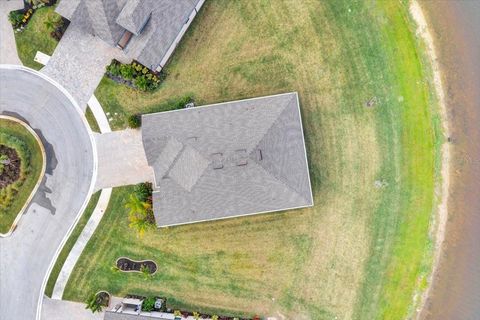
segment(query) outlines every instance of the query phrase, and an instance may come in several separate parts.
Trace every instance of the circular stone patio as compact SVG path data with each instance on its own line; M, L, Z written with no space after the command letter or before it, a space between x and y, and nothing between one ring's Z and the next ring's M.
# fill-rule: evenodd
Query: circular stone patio
M38 313L47 275L61 246L82 212L92 192L96 174L96 151L93 138L83 114L77 104L65 90L42 73L21 66L0 65L0 114L14 117L22 120L33 128L42 141L46 154L46 172L43 180L15 231L10 237L0 239L0 282L2 286L0 293L0 309L5 319L35 319Z

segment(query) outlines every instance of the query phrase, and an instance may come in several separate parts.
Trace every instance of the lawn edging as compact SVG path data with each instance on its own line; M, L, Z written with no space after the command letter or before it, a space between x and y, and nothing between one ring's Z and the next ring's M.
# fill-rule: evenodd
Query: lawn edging
M42 166L40 174L38 179L29 196L25 202L23 206L18 213L10 228L8 232L4 233L0 233L0 237L4 238L9 236L13 233L17 226L23 214L29 205L40 185L43 179L46 169L46 155L45 150L43 144L41 140L34 130L26 123L16 118L10 116L0 115L0 119L12 121L17 123L24 127L35 139L41 151L42 159Z

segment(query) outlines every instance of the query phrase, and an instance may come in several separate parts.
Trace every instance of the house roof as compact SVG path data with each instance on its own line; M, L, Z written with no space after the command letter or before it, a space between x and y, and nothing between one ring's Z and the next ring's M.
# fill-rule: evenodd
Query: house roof
M85 31L98 37L112 46L116 46L127 30L134 34L125 49L125 53L131 58L152 69L156 69L177 37L197 5L202 0L82 0L61 0L55 11L79 26Z
M90 33L98 37L112 46L116 45L118 41L124 33L124 28L116 23L115 19L116 19L127 2L133 0L71 0L62 0L56 10L57 12L77 25L86 32Z
M125 5L116 20L117 23L127 30L136 35L138 35L149 19L153 9L153 4L151 0L129 0Z
M154 168L156 186L153 196L153 205L158 226L167 226L257 213L283 210L314 205L310 182L297 92L279 95L229 102L168 112L144 115L142 119L142 137L148 163Z
M174 1L168 0L155 0L152 6L151 17L149 21L145 26L140 35L133 37L125 50L128 55L134 57L138 61L149 68L154 69L158 66L161 61L187 21L190 15L193 11L200 0L178 0Z

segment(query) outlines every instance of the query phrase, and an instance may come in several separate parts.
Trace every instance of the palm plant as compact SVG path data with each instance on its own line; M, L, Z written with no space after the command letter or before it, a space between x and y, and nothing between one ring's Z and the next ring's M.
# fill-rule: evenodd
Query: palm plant
M129 222L129 227L136 230L139 234L141 236L149 229L152 227L152 223L149 218L149 215L151 215L151 206L148 202L144 202L139 199L135 194L131 194L128 201L125 205L126 208L129 209L129 215L128 213L130 224Z
M99 312L102 310L102 306L98 296L98 295L94 293L90 295L86 301L86 309L89 309L93 312L91 313Z
M61 21L59 16L55 15L49 15L45 21L44 20L44 25L47 30L52 32L56 29L60 22Z

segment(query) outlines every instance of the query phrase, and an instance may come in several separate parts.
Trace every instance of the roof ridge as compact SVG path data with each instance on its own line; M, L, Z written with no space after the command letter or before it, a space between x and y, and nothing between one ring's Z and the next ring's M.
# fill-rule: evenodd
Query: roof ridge
M256 164L260 167L272 177L286 186L291 190L294 190L295 193L308 202L308 201L309 200L302 195L301 196L299 191L298 191L292 187L290 185L287 180L280 175L278 175L278 176L274 174L261 165L256 159L251 157L254 152L258 149L259 149L259 146L263 139L279 120L282 115L286 110L287 112L287 106L289 106L292 102L292 100L295 104L297 98L296 93L292 93L292 95L295 95L292 99L287 101L285 104L285 106L278 116L272 124L266 131L265 133L252 150L250 150L249 154L249 158L253 160L255 164Z
M264 127L266 128L263 134L259 138L256 142L252 143L253 147L248 146L250 147L247 149L249 155L255 150L260 143L273 126L277 123L279 118L283 113L288 105L289 105L294 98L293 96L292 99L285 102L283 106L281 106L282 110L278 114L276 118L272 121L268 127ZM297 93L290 93L291 95L295 95Z

